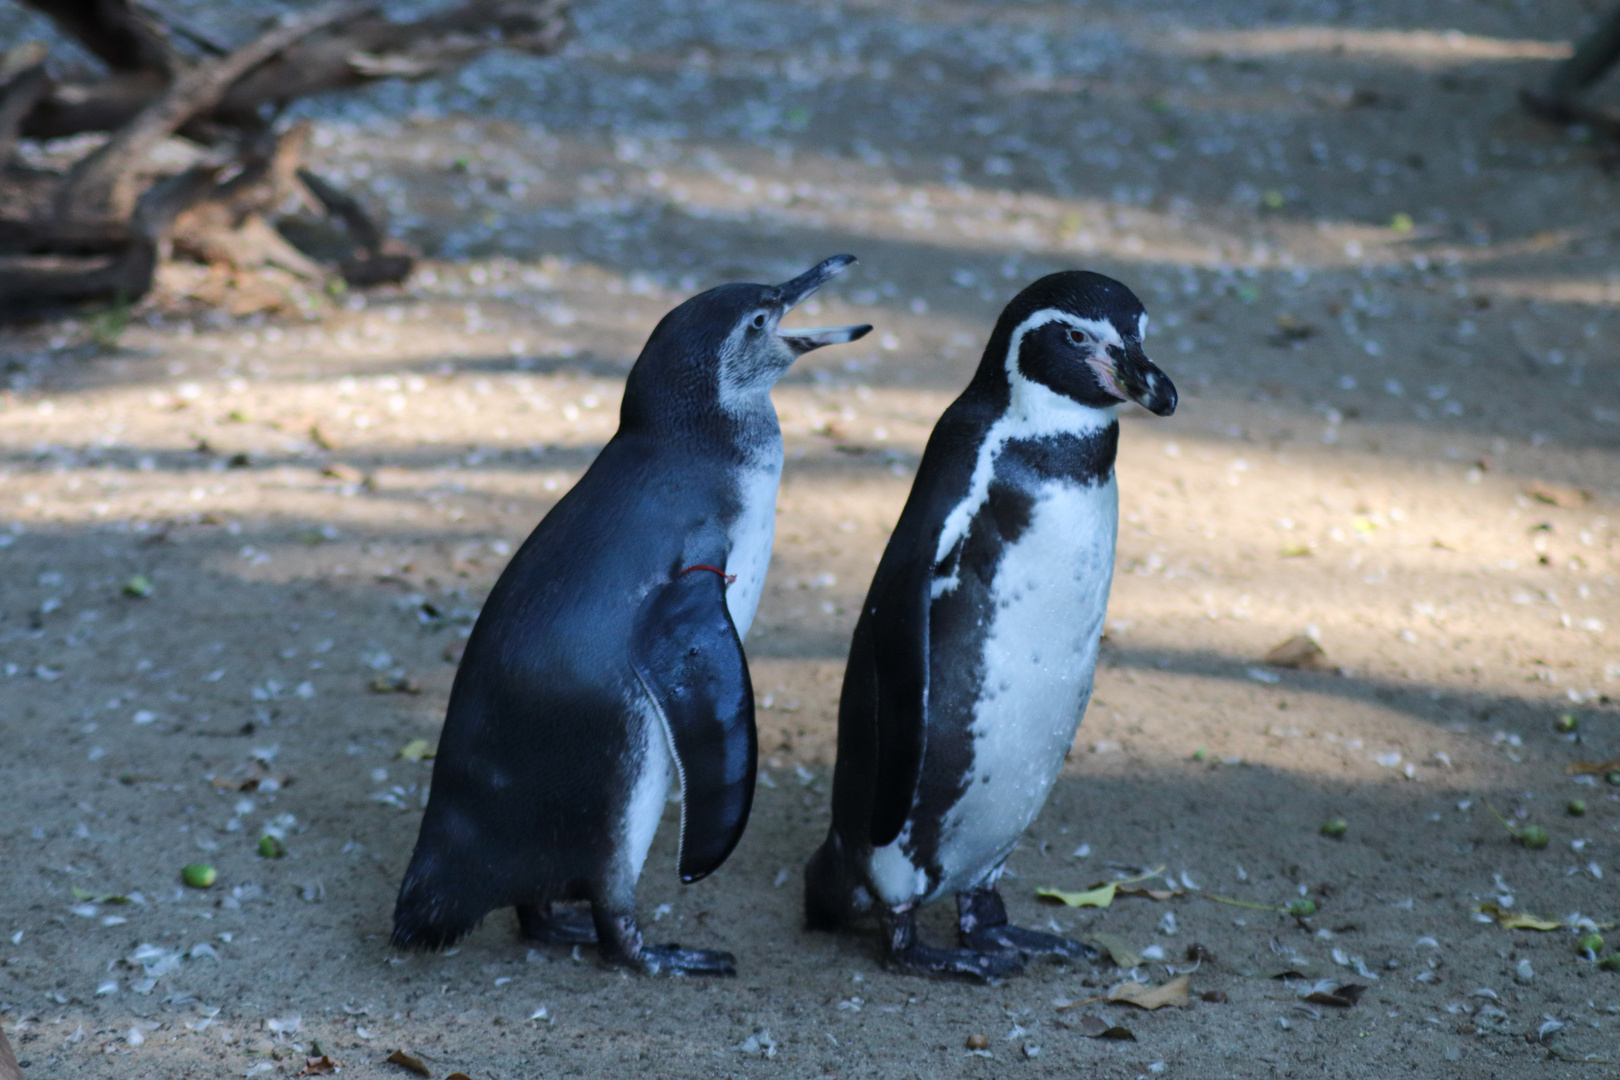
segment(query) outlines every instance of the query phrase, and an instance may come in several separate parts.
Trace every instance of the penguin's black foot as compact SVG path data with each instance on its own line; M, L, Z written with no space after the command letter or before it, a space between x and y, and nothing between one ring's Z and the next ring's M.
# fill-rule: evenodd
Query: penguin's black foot
M1072 959L1097 960L1102 954L1095 947L1059 935L1007 925L999 927L982 929L963 937L963 944L970 948L983 951L1015 951L1025 956L1050 956Z
M1016 927L1009 925L1003 901L995 887L987 887L958 893L959 939L963 947L985 952L1015 951L1025 956L1053 956L1071 959L1098 959L1101 953L1093 947L1058 935Z
M991 983L1022 972L1024 958L1016 951L997 949L983 951L969 948L957 949L936 949L923 945L917 940L914 911L908 909L885 912L882 918L883 962L889 969L906 973L962 978Z
M518 905L516 909L522 936L526 939L560 945L595 944L598 940L593 918L588 910L568 907L556 908L546 904Z
M736 976L735 956L727 952L712 950L698 950L682 949L677 943L660 946L644 946L641 952L641 969L649 974L657 974L703 976Z
M633 914L616 915L592 906L601 960L611 966L627 968L651 974L709 976L734 976L736 972L734 955L721 951L683 949L677 944L646 946Z

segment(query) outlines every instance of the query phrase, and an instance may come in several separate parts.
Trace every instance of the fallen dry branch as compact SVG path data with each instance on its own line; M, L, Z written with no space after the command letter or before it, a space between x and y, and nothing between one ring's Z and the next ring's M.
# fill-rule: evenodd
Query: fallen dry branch
M420 78L451 69L497 46L548 54L559 46L566 30L566 0L468 0L413 22L391 22L375 0L335 0L270 28L253 40L229 50L200 31L165 20L133 0L18 0L46 14L110 68L100 80L58 81L37 43L0 53L0 320L37 317L56 305L99 299L139 300L151 287L157 260L164 251L235 272L271 268L308 280L324 280L329 270L280 234L273 218L290 204L324 214L341 225L349 250L332 258L348 285L362 286L401 281L415 261L361 202L302 166L307 129L274 132L273 117L298 97L387 78ZM105 130L109 137L62 171L27 167L16 159L17 140L47 138ZM192 142L197 164L178 177L152 166L152 150L175 135Z

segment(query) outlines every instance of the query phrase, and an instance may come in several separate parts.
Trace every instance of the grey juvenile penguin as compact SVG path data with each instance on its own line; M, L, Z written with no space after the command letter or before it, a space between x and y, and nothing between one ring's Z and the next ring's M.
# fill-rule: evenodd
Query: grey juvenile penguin
M752 692L741 644L758 605L771 552L783 449L770 390L798 356L817 347L859 339L870 326L788 330L778 324L786 312L856 260L842 254L781 285L730 284L697 295L663 317L627 378L618 431L576 485L549 512L507 566L482 609L454 682L420 834L396 902L393 941L403 947L441 948L469 932L492 909L513 904L525 937L564 943L598 942L604 961L654 972L721 974L734 970L730 954L643 944L635 916L636 883L664 807L672 766L683 793L679 874L692 883L721 866L741 836L751 806L757 754ZM555 903L588 900L591 919Z
M806 867L806 919L813 928L836 928L875 908L879 914L885 963L904 970L988 978L1016 971L1029 954L1085 955L1089 948L1066 938L1009 926L996 885L1006 858L1049 795L1088 703L1110 585L1117 532L1116 405L1133 400L1158 415L1170 415L1177 402L1174 385L1142 352L1146 313L1128 287L1099 274L1074 271L1044 276L1015 297L1000 316L973 380L935 426L904 510L875 574L853 636L842 690L830 835ZM957 895L961 949L932 949L916 940L915 908L948 892Z

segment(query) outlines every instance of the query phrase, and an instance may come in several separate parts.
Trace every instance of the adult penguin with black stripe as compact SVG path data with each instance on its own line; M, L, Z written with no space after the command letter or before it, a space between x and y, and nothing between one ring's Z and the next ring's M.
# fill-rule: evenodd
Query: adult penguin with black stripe
M941 417L928 443L908 501L877 569L854 633L842 689L830 835L806 867L806 919L813 928L835 928L876 909L886 964L897 969L987 979L1018 971L1028 955L1083 956L1093 951L1065 937L1010 926L996 883L1012 847L1041 809L1061 768L1089 700L1112 574L1117 528L1117 406L1133 401L1164 417L1176 408L1176 388L1142 351L1146 312L1126 285L1096 273L1072 271L1043 276L1016 296L1001 314L970 385ZM915 908L949 893L957 897L960 949L931 948L917 940Z
M782 285L725 284L688 300L659 321L627 379L617 434L511 559L481 611L454 682L419 837L395 905L393 942L404 947L443 948L469 932L494 908L514 905L525 937L561 943L597 942L604 961L652 973L731 974L735 963L728 953L645 945L635 917L636 884L666 801L671 768L680 780L682 803L679 873L693 883L720 867L739 840L751 807L757 752L752 689L741 644L757 608L770 556L783 450L770 390L797 357L814 348L861 338L870 326L792 329L778 325L785 314L855 259L836 255ZM590 917L567 905L588 900Z

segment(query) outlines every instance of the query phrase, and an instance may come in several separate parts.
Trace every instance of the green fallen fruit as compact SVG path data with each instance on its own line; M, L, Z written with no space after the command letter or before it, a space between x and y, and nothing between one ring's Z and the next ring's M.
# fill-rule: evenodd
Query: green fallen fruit
M286 849L282 841L273 835L265 834L259 840L257 848L258 855L264 858L278 859L286 856Z
M217 871L212 865L205 863L193 863L182 867L181 876L183 884L189 887L200 889L205 889L211 887L217 879Z
M1578 944L1579 950L1591 952L1595 955L1601 953L1604 945L1604 940L1600 933L1593 932L1580 937Z
M1583 816L1586 812L1586 806L1584 800L1578 799L1572 799L1566 805L1566 811L1569 816L1578 817Z
M1550 838L1545 829L1535 825L1527 825L1518 830L1516 836L1519 843L1527 849L1538 850L1546 848L1549 844Z
M1605 779L1608 784L1615 786L1620 786L1620 769L1606 774Z
M1322 835L1335 839L1343 837L1349 828L1346 820L1342 818L1333 818L1323 823L1320 829Z
M1290 902L1285 911L1292 916L1301 918L1314 915L1317 911L1317 906L1314 901L1307 898L1302 898Z
M1560 715L1555 721L1554 726L1556 731L1566 734L1575 732L1579 726L1578 718L1574 715L1569 713L1565 713Z
M1191 760L1198 762L1205 761L1208 755L1206 748L1199 747L1191 754Z
M154 586L150 579L143 574L135 574L125 582L122 590L125 595L134 598L148 598L154 593Z
M1611 953L1599 960L1597 965L1600 970L1611 972L1620 972L1620 953Z

